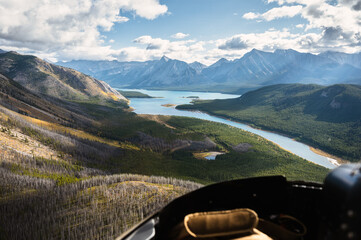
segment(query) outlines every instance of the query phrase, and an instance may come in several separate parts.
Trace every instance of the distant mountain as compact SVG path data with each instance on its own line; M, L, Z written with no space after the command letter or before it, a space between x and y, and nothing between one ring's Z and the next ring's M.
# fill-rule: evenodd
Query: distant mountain
M199 62L196 61L188 65L190 66L190 67L194 69L197 73L197 74L201 73L203 69L207 67L207 66Z
M66 63L58 63L64 66L77 68L77 70L82 71L103 80L116 87L151 88L174 87L193 85L198 77L197 71L204 66L200 64L193 64L193 67L182 61L174 60L170 59L164 56L160 60L143 62L119 62L113 61L109 62L101 61L95 61L91 62L85 61L78 61ZM87 66L87 70L83 68Z
M191 85L195 83L195 78L197 74L196 70L191 67L186 63L182 61L174 60L168 58L164 56L158 61L154 61L150 66L146 68L146 71L142 72L137 79L133 81L132 86L139 87L159 87L170 86L168 87L177 86L184 86Z
M59 63L64 66L71 67L97 78L106 81L113 86L120 87L190 90L222 91L229 92L242 92L264 86L283 83L315 83L325 85L341 83L361 84L361 53L355 54L349 54L333 52L327 52L317 55L306 53L301 53L291 49L285 50L277 50L273 52L265 52L254 49L246 54L241 58L230 61L223 58L208 67L200 63L196 62L189 64L184 62L163 57L159 60L143 62L92 61L76 61L65 63Z
M331 59L316 55L306 53L302 53L292 50L277 50L273 53L254 50L246 54L240 59L235 60L231 62L227 61L220 63L218 62L201 72L213 82L223 83L227 85L232 84L246 89L249 88L282 83L315 83L328 85L331 84L346 82L347 83L361 83L361 69L348 64L340 64Z
M7 52L1 49L0 50L0 54L5 53Z
M340 64L348 64L357 68L361 68L361 53L355 54L350 54L338 52L327 51L318 55L332 60L335 61Z
M232 67L231 61L226 60L228 59L222 58L217 61L217 62L202 70L202 74L206 77L210 83L213 82L225 82L229 80L227 77L228 72L230 72Z
M121 66L125 66L130 65L130 67L135 67L130 63L124 63L116 61L101 61L81 60L72 60L74 61L66 62L58 62L57 65L68 67L75 69L83 73L91 76L96 77L97 74L113 69L119 69L118 72L127 70Z
M106 83L95 79L72 69L67 68L48 63L34 56L22 55L15 52L8 52L0 55L0 73L14 80L26 88L36 93L49 95L50 96L66 100L88 100L92 99L105 100L126 100L121 94L113 89Z
M361 123L361 85L341 84L326 86L328 87L312 84L280 84L263 87L259 89L245 93L240 98L208 101L198 101L191 105L185 105L177 106L178 109L199 110L238 121L245 122L267 130L270 130L285 134L318 148L335 155L353 161L359 161L361 158Z

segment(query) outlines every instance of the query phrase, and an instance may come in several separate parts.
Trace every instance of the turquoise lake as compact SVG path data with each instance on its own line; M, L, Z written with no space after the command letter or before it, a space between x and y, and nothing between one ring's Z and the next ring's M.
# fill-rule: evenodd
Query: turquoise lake
M191 117L222 123L248 131L263 137L277 144L281 147L307 160L330 169L337 167L335 160L317 154L310 150L310 147L302 143L295 141L292 139L275 133L253 128L245 124L240 123L213 116L200 112L178 110L173 107L167 107L161 106L167 104L173 104L177 105L190 103L193 99L188 97L196 96L200 99L222 99L239 97L241 95L236 95L217 93L200 92L178 91L161 91L137 89L121 89L127 91L136 91L144 93L156 98L131 98L130 106L134 108L134 112L138 114L169 115Z

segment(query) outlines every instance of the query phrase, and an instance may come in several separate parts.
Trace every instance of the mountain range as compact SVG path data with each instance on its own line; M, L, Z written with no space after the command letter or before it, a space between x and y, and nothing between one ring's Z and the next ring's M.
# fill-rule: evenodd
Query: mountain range
M361 53L351 54L336 52L325 52L317 55L308 53L301 53L291 49L268 52L253 49L241 58L230 61L223 58L208 67L196 61L190 64L163 56L162 59L143 62L98 61L78 60L67 62L58 62L59 65L75 69L98 79L105 81L114 87L155 89L212 91L233 92L241 93L249 90L268 85L286 83L315 83L323 85L329 85L341 83L361 84Z
M55 65L30 55L22 55L16 52L3 52L0 55L0 74L12 79L27 89L28 89L37 94L45 95L65 100L82 101L88 101L93 99L112 101L128 101L121 94L113 89L105 82L101 81L72 69Z

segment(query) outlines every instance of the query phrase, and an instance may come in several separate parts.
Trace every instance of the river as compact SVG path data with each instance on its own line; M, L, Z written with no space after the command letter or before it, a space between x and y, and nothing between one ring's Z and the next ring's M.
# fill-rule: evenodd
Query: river
M239 97L239 95L235 95L218 93L196 92L182 91L158 91L138 89L121 89L125 91L136 91L144 93L156 98L131 98L130 106L134 108L134 112L138 114L168 115L192 117L226 124L232 126L248 131L263 137L277 144L284 149L307 160L330 169L337 167L331 162L335 162L335 160L324 156L319 155L310 150L309 146L284 136L275 133L253 128L245 124L235 122L200 112L188 111L182 111L178 110L173 107L167 107L161 105L172 104L177 105L190 103L193 99L188 97L196 96L200 99L222 99Z

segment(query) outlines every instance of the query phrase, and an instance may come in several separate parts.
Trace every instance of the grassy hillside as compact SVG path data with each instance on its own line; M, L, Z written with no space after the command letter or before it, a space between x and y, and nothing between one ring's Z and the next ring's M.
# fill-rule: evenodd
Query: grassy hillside
M5 76L0 75L0 211L0 239L112 239L141 219L156 211L174 198L199 187L203 184L232 179L255 176L281 174L292 180L297 179L316 181L321 181L329 170L308 162L283 150L262 138L229 126L190 118L137 115L131 112L121 103L98 104L90 102L77 101L67 102L47 96L40 97ZM212 161L196 158L195 154L218 150L224 153ZM165 177L151 177L135 175L125 175L123 173Z
M106 83L98 80L74 70L48 63L34 56L22 55L15 52L8 52L0 55L0 73L14 80L19 83L24 87L34 92L48 95L54 97L67 100L94 100L101 101L107 100L120 101L118 100L126 101L126 99L118 92L114 90Z
M287 84L285 85L274 85L246 93L239 98L223 100L205 101L198 101L191 105L178 106L179 109L195 109L208 112L217 115L248 123L261 128L278 132L288 135L298 140L325 151L345 159L353 161L361 161L361 86L355 85L335 85L326 87L315 85Z

